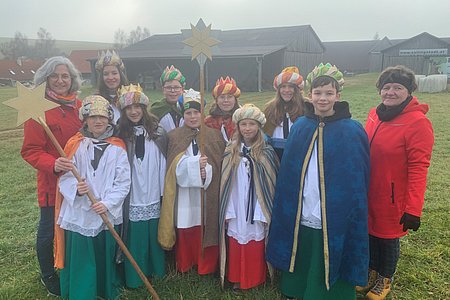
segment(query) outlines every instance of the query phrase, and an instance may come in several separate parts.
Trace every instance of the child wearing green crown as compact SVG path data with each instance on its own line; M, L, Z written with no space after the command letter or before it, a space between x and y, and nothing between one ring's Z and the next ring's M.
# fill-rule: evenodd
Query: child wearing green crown
M369 175L369 152L368 139L362 126L351 118L348 102L340 101L340 93L344 80L342 74L335 66L319 64L308 76L307 80L310 102L305 102L305 114L292 127L287 141L278 175L266 255L267 260L275 267L282 270L281 283L281 291L285 296L306 299L356 299L355 286L367 282L368 251L367 222L367 194Z

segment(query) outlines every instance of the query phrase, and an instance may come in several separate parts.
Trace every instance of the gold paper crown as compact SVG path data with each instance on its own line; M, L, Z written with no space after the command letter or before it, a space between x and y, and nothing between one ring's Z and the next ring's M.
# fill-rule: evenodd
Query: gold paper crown
M99 53L99 57L95 65L96 70L100 71L101 72L105 66L111 66L109 65L117 66L121 71L125 71L125 67L119 55L113 50L106 50L108 51L103 51Z
M118 95L119 97L123 95L124 94L132 92L135 93L142 93L142 89L138 82L138 84L136 85L131 84L127 86L122 86L118 91Z

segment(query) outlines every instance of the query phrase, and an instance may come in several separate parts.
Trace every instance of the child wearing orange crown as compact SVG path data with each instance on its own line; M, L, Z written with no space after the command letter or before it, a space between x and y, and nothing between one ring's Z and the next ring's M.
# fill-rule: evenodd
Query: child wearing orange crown
M205 125L212 128L220 130L226 142L228 142L232 137L235 130L235 125L232 121L232 115L239 106L238 99L241 93L239 88L238 88L234 79L227 76L224 80L222 77L218 79L212 93L215 100L210 110L209 115L205 119Z
M191 89L183 94L180 105L183 111L184 125L168 133L167 170L164 186L164 194L161 209L160 221L158 231L158 240L163 249L170 250L175 246L176 268L179 272L186 272L196 265L200 275L214 273L217 269L219 252L218 247L218 213L220 174L220 167L225 146L220 131L204 126L200 129L201 119L200 93ZM201 146L200 133L203 137L204 147ZM201 198L202 191L204 195L203 208Z
M159 220L161 199L163 191L166 168L166 161L167 137L165 131L158 124L158 119L147 111L149 99L142 91L141 86L132 85L122 87L119 91L119 100L121 115L119 122L119 135L126 143L131 170L132 181L129 197L125 200L124 207L123 239L134 258L146 276L164 277L165 273L165 255L157 240L158 224ZM127 287L136 288L144 284L127 258L125 260L125 282Z
M304 83L297 67L291 66L283 69L281 73L274 78L273 86L276 91L276 95L275 98L268 102L264 110L264 114L266 115L267 121L263 129L265 133L269 138L269 142L274 148L281 161L281 159L285 143L289 134L292 124L296 121L298 117L302 116L304 111L304 99L302 94Z

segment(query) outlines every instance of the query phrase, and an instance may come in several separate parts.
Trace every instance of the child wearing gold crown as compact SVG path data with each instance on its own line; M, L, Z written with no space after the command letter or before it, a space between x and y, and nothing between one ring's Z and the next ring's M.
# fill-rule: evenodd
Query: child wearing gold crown
M205 125L212 128L220 130L226 142L228 142L232 137L235 130L235 125L232 120L232 115L239 106L238 99L241 93L239 88L238 88L234 79L227 76L224 80L222 77L218 79L212 93L215 100L210 110L209 115L205 119Z
M240 289L249 289L262 284L266 281L268 267L265 258L265 248L271 216L276 177L279 166L279 161L272 147L265 142L263 133L261 129L267 120L259 108L251 104L246 104L234 112L233 121L237 127L236 132L225 150L221 178L219 233L220 237L220 271L222 287L226 276L229 282L234 283L233 290ZM270 275L274 274L269 267Z
M219 131L204 126L200 129L201 119L200 93L191 89L180 98L184 121L184 125L168 133L167 171L165 181L158 235L159 242L164 249L170 250L175 246L176 268L179 272L186 272L196 265L198 274L210 274L216 271L218 263L218 226L220 170L223 152L225 147L223 139ZM204 148L200 144L199 135L203 136ZM204 192L204 205L202 208L201 193Z
M302 93L304 84L302 75L300 75L297 67L291 66L283 69L281 73L274 78L273 86L276 91L276 94L275 98L268 102L264 110L267 121L263 129L265 133L269 138L269 142L275 149L280 159L281 159L285 143L292 125L296 120L299 117L303 115L304 107L304 101Z
M118 91L120 87L129 84L125 69L124 63L118 54L113 50L101 51L95 66L97 73L97 87L98 89L97 94L108 100L111 105L114 112L114 124L116 124L120 116L119 104L117 103L118 99Z
M67 172L61 176L58 187L59 193L55 207L56 220L55 245L55 261L56 267L61 268L61 296L65 299L95 299L99 297L106 299L116 299L120 292L121 281L115 262L116 242L99 215L105 213L111 223L116 226L122 224L122 205L129 191L131 181L130 176L130 168L126 153L125 146L121 139L114 137L114 128L111 123L113 119L113 112L108 101L99 95L84 98L80 111L80 118L83 122L83 128L67 142L65 149L67 156L71 160L84 181L79 183L71 172ZM98 202L92 205L87 196L89 190L93 193Z
M361 124L351 119L348 103L340 100L340 93L344 81L342 73L334 66L320 64L307 76L307 85L311 102L305 102L305 116L301 117L292 127L285 148L277 180L271 226L267 248L267 260L275 267L281 270L281 290L284 295L305 300L325 299L356 299L355 286L367 284L368 252L367 197L369 177L369 149L367 136Z
M121 116L119 120L119 135L127 144L128 159L130 163L132 180L130 193L124 204L124 213L123 238L130 252L146 276L156 276L162 278L165 274L165 255L157 240L158 225L160 213L160 202L163 191L166 168L166 159L167 139L165 131L158 124L158 119L147 111L149 99L143 92L140 86L131 84L120 89L118 102L121 110ZM127 258L125 260L125 282L127 287L136 288L144 284Z

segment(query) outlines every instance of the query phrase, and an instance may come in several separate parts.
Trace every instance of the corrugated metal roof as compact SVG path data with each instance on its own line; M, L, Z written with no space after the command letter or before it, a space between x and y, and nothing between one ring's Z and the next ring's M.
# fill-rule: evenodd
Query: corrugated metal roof
M252 29L226 30L228 31L212 30L210 35L215 38L221 41L218 47L212 47L212 55L218 57L241 56L263 56L283 49L304 31L312 31L321 45L321 43L317 36L309 24L301 26L281 27ZM122 58L185 58L190 56L190 52L185 50L185 45L181 42L186 38L182 33L187 31L183 29L181 34L164 34L154 35L146 39L119 51Z

